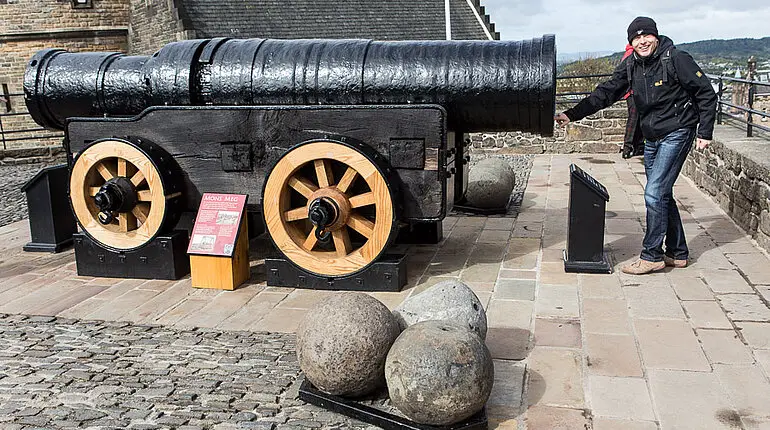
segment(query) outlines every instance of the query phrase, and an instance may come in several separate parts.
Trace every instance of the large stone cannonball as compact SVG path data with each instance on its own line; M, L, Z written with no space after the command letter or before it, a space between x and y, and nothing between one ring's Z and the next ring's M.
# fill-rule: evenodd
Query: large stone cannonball
M503 208L506 207L516 183L515 180L515 174L509 163L505 159L492 157L481 160L477 163L469 168L468 177L468 184L465 196L466 204L470 206L485 209Z
M485 339L487 331L487 320L485 311L482 304L471 288L459 280L450 279L439 283L414 296L407 299L392 311L402 330L418 322L430 320L439 320L450 321L465 325Z
M399 326L392 314L386 306L374 298L365 294L356 292L340 292L330 296L320 302L308 312L300 324L297 333L297 354L300 367L310 382L322 391L335 395L356 397L370 392L384 385L384 366L388 351L400 332Z
M494 377L493 362L489 351L481 338L474 332L464 326L449 322L433 320L421 322L407 328L396 340L387 357L385 373L391 403L410 419L418 423L432 425L447 425L457 423L470 417L483 408L490 395Z

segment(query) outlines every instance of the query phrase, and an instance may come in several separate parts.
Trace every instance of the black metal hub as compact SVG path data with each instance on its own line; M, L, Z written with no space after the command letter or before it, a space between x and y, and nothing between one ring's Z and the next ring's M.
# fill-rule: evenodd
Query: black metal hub
M95 204L99 209L98 219L103 224L108 224L114 221L114 212L128 212L133 209L137 202L137 196L136 189L131 181L125 177L117 177L109 180L101 187L94 197Z
M316 228L315 234L317 239L322 242L328 241L331 234L330 232L325 230L326 227L336 222L339 215L339 209L337 205L332 199L324 197L320 197L311 202L309 209L308 217L311 222Z

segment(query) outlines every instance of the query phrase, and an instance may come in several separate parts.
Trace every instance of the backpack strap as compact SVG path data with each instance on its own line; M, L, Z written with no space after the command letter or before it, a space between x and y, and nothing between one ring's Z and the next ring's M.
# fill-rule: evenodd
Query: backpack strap
M678 82L678 79L675 67L673 65L672 58L672 52L675 48L669 48L660 58L662 65L664 70L662 80L665 83L667 83L669 73L673 76L675 82Z
M634 54L632 54L626 58L626 65L627 77L629 88L629 89L632 88L633 72L633 68L634 60L633 58Z

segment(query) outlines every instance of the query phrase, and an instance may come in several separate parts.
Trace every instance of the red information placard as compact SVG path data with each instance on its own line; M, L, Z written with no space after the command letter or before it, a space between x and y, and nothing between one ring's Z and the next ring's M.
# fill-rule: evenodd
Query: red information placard
M240 223L245 221L242 216L248 195L205 193L202 198L197 215L188 249L188 254L207 255L232 256L240 227Z

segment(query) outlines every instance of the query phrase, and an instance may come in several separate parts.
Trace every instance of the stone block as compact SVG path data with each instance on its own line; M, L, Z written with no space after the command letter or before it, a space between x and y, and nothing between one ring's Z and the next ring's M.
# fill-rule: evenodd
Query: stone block
M576 123L570 123L566 129L566 142L594 141L601 140L602 136L602 131L598 129Z
M628 111L626 108L620 109L609 108L603 110L602 113L603 118L608 119L626 119L628 116Z

